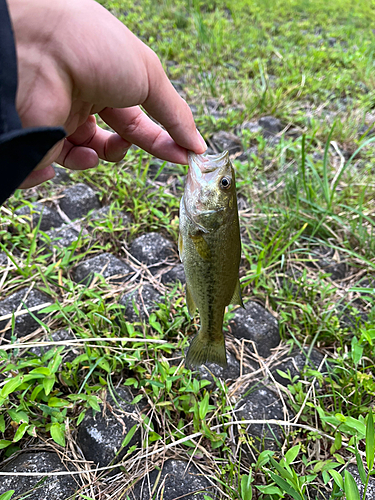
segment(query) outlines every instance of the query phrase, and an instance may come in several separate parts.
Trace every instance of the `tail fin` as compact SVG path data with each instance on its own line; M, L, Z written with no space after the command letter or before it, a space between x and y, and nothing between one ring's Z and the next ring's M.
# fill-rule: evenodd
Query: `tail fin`
M186 366L190 369L196 368L207 362L215 363L223 367L227 366L225 343L223 334L221 339L213 341L209 339L207 335L200 331L194 338L191 343L186 358Z

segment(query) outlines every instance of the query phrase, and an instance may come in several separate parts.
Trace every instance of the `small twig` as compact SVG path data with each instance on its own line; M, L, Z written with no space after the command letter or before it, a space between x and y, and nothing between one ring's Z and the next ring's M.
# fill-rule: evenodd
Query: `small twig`
M2 350L19 349L36 347L55 346L71 346L69 345L78 346L82 343L91 342L122 342L143 343L164 344L168 341L157 339L131 338L125 337L110 337L112 338L104 337L95 337L93 338L71 339L64 341L41 341L35 342L15 343L6 345L1 347Z
M21 316L30 313L28 312L32 312L40 310L53 304L53 302L46 302L39 305L33 306L27 309L23 309L15 312L0 316L0 321L8 320L10 319L14 316L15 317Z

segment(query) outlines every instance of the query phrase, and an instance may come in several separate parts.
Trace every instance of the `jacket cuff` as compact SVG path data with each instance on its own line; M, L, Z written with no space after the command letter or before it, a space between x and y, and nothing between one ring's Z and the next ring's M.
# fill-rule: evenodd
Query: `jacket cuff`
M0 205L7 199L37 165L55 144L66 136L65 130L61 127L41 127L37 128L29 128L14 130L10 132L0 135Z

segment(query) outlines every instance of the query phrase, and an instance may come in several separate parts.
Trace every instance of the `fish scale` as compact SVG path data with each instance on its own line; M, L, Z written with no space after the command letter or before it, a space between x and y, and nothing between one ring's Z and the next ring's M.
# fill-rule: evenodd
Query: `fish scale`
M241 252L241 246L234 171L227 152L217 155L197 155L189 152L189 169L183 197L180 204L180 227L179 246L180 258L183 263L186 277L186 298L190 316L193 316L197 307L200 315L201 325L199 333L192 341L186 359L187 366L193 368L197 367L207 362L213 362L226 367L225 341L222 329L225 309L228 304L233 303L243 306L238 277Z

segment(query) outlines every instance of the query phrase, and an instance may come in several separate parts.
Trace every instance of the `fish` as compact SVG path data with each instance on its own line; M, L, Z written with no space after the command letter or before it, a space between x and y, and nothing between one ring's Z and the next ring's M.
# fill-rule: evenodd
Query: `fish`
M183 195L180 202L179 223L179 237L178 244L180 258L183 264L186 278L186 301L189 314L192 319L197 308L200 315L200 330L191 343L184 362L188 368L192 369L208 362L215 363L223 367L227 366L225 342L223 331L223 322L226 305L237 304L243 307L239 278L239 270L241 255L241 243L234 168L229 158L228 151L213 155L204 154L200 155L188 151L189 167Z

